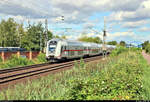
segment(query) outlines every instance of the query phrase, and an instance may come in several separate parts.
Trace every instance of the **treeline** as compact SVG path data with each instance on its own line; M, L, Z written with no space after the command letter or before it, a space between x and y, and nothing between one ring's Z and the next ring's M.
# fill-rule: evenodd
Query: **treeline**
M47 32L48 37L48 41L49 40L53 38L58 38L67 39L67 37L65 35L61 36L56 35L55 37L52 32L49 31L46 31L42 23L40 21L38 24L34 23L31 25L32 24L28 24L25 28L23 24L20 24L16 22L15 21L13 18L9 18L8 20L2 20L0 23L0 47L19 47L27 49L25 50L40 51L40 45L43 52L45 45L45 33ZM78 39L79 41L90 42L98 43L102 43L102 40L100 38L96 37L82 37Z
M144 50L147 52L145 53L150 53L150 42L149 41L145 41L142 45Z
M20 23L15 22L13 18L9 18L8 20L2 20L0 23L0 47L19 47L27 49L25 50L40 51L40 47L43 52L45 45L45 34L47 31L48 39L49 40L53 38L58 38L67 39L67 37L65 35L61 36L54 36L52 32L48 31L45 30L44 25L40 22L38 23L28 24L25 28L23 24L18 24ZM92 42L100 44L102 43L102 40L98 37L91 37L83 36L77 39L80 41L87 42ZM106 44L113 45L120 45L124 46L127 44L123 41L122 41L119 43L118 43L115 41L111 41Z
M36 51L38 50L39 52L40 48L40 42L41 44L41 48L44 49L44 43L45 45L44 39L45 41L45 35L44 35L46 30L44 28L42 24L42 23L35 24L35 23L31 25L28 25L25 29L23 26L25 25L21 24L20 24L16 22L15 22L13 18L9 18L8 20L2 20L0 23L0 46L3 47L17 47L26 48L28 50ZM47 30L48 37L50 40L53 36L52 32L48 31Z
M120 41L118 44L117 41L111 41L106 43L109 45L115 45L126 46L126 42L124 41Z
M98 37L91 37L83 36L79 38L78 37L78 41L87 42L91 42L101 44L102 42L102 40Z

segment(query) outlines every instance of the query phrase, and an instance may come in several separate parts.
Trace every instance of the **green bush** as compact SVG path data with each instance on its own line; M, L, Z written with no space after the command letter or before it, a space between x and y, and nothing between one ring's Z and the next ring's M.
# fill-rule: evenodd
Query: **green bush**
M111 52L110 56L113 56L111 57L116 56L117 56L122 53L125 52L129 51L127 50L129 49L122 46L118 46L116 49Z
M131 49L130 53L126 52L122 53L115 57L108 57L106 62L101 60L98 64L93 63L89 63L89 64L85 66L84 62L82 60L79 64L75 61L75 67L73 69L53 75L49 75L48 77L35 80L26 85L20 84L22 85L18 85L13 89L6 90L0 92L0 100L66 100L70 99L79 100L130 100L149 100L150 98L150 83L149 79L150 75L150 67L139 52L140 51L132 51Z
M63 99L83 100L106 100L115 99L120 100L124 99L126 100L131 99L135 100L139 99L143 99L142 93L143 91L142 82L143 68L143 64L138 60L140 57L141 56L132 52L130 54L128 53L120 54L118 58L120 59L118 60L113 59L111 62L110 61L101 72L95 72L93 76L86 76L86 78L75 78L74 80L70 80L67 85L67 86L71 86L66 93L66 96L63 97ZM83 71L82 69L81 72Z
M22 66L34 64L33 61L29 60L26 58L19 57L18 59L17 55L12 55L5 63L1 65L1 68L9 68L13 67Z
M0 59L0 63L3 61L1 56Z
M47 62L46 57L47 56L43 53L40 53L37 57L36 59L38 63L45 62Z
M148 44L145 48L146 53L150 53L150 44Z
M133 47L129 48L128 48L121 46L117 46L117 48L111 52L110 56L113 57L114 56L118 56L120 54L124 52L133 51L137 51L141 52L142 50L143 49Z

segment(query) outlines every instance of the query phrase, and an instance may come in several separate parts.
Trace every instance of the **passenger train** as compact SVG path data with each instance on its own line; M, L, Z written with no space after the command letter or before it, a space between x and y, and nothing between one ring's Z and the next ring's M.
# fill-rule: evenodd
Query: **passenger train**
M66 59L70 59L83 57L88 56L98 55L103 53L102 46L102 44L91 43L87 43L78 41L74 41L61 39L55 39L57 38L50 40L47 42L46 53L46 59L49 61L57 61ZM108 53L116 47L111 45L106 45L106 53Z

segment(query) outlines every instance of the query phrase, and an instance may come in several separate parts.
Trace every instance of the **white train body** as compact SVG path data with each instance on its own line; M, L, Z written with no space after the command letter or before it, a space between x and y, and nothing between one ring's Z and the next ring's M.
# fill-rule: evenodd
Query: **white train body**
M54 60L69 59L81 57L88 56L97 55L102 53L103 52L102 49L102 43L101 45L99 44L91 43L87 43L76 41L72 41L60 39L51 39L53 40L49 40L47 43L46 52L46 59L49 60ZM110 45L108 46L107 44L107 49L108 47L110 51L107 52L110 52L112 48L112 46Z

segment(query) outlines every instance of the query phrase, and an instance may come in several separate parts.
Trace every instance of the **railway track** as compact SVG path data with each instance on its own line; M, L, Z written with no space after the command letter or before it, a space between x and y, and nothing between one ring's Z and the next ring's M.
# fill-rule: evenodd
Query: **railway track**
M11 85L18 83L23 80L25 79L25 80L30 78L31 80L32 78L32 77L36 76L40 77L38 76L42 76L42 74L49 73L55 71L73 67L75 63L75 61L69 61L71 62L67 62L56 64L51 64L47 63L34 65L22 67L15 68L9 69L0 70L0 90L4 88L6 88ZM97 57L93 57L84 59L83 58L84 62L88 62L100 59L101 58L103 57L101 56L95 56ZM77 63L80 63L80 60L76 60Z

